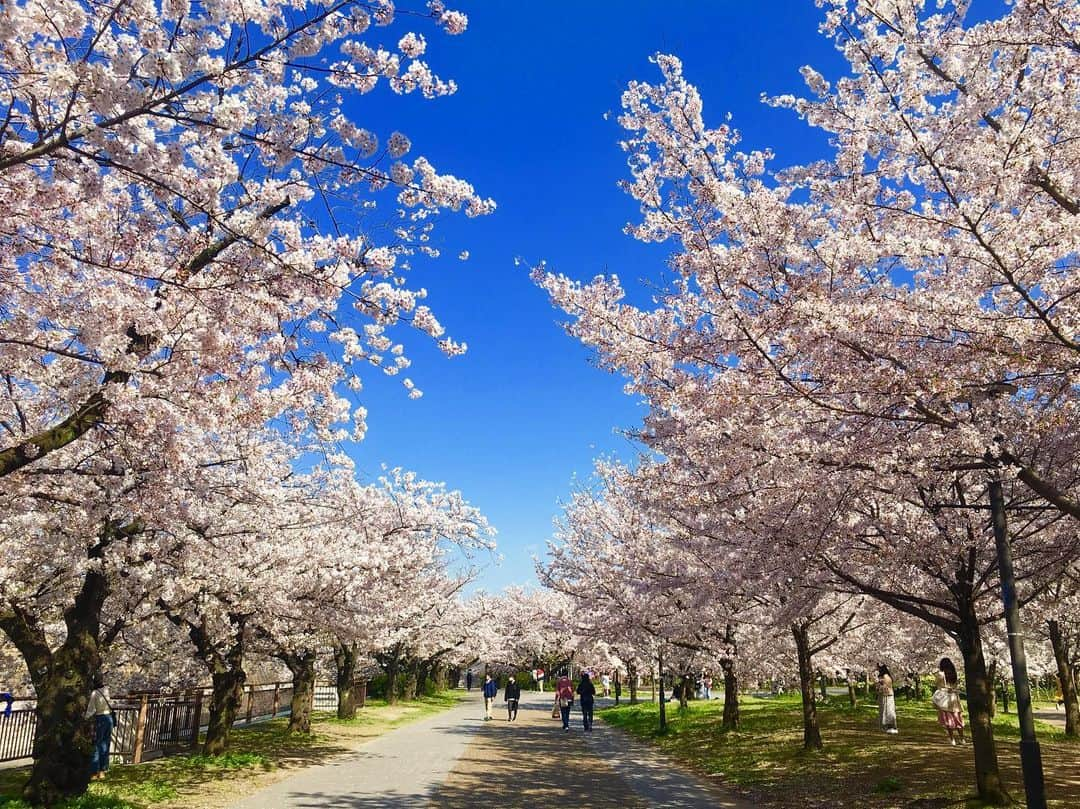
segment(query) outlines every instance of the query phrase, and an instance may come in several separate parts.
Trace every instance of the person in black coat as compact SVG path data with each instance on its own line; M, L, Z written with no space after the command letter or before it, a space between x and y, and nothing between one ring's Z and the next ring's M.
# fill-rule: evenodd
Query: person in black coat
M596 690L588 673L583 673L576 691L580 698L584 729L586 731L591 731L593 720L593 715L594 701Z
M504 691L504 697L508 712L508 721L515 721L517 715L521 690L520 685L516 682L514 677L510 676Z

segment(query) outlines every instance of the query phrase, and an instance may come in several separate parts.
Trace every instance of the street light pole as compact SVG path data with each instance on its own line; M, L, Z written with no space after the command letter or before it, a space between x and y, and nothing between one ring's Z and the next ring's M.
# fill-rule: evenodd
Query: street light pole
M1028 809L1046 809L1046 798L1040 747L1035 735L1034 720L1032 712L1030 686L1015 586L1015 580L1008 537L1005 504L1000 479L995 475L989 484L990 503L1012 668L1016 691L1016 699L1021 733L1020 750L1022 769Z

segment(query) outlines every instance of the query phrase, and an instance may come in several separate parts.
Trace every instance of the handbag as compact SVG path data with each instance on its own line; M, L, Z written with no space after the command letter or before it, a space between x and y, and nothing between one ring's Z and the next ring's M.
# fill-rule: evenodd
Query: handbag
M932 696L932 702L937 709L943 711L949 711L951 702L949 690L940 688L935 690Z
M551 717L554 718L559 718L560 715L559 705L557 701L553 706Z

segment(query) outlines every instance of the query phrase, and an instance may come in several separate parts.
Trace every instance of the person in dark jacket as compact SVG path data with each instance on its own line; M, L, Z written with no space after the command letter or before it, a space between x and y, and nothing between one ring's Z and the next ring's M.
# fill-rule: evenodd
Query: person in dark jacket
M471 671L467 671L466 676L466 684L467 690L471 690L473 683L473 675Z
M498 685L492 678L490 674L485 675L485 681L483 687L483 692L485 711L485 721L493 719L492 712L493 703L498 691Z
M576 691L580 698L584 730L591 731L593 720L593 715L594 701L596 690L588 673L583 673Z
M515 721L517 715L521 690L520 685L516 682L514 677L510 676L507 684L504 690L504 697L508 712L508 721Z

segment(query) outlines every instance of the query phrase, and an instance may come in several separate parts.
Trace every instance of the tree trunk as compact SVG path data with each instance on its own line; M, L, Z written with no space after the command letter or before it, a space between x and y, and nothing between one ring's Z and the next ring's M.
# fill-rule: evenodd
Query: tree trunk
M91 727L83 717L92 687L92 678L101 666L100 631L101 612L108 593L108 583L101 573L91 569L84 576L82 585L73 602L64 612L66 636L62 645L54 651L50 649L45 631L33 615L14 606L0 614L0 626L24 658L36 692L36 730L33 745L33 766L22 794L29 803L50 805L85 792L89 783L89 763L93 740ZM88 553L91 558L101 557L105 545L100 544Z
M667 722L664 685L663 655L661 651L658 655L658 677L657 677L659 693L659 731L664 732L667 728Z
M413 660L408 662L406 669L406 674L403 689L403 697L407 700L412 700L416 698L416 693L418 689L420 660Z
M1080 710L1074 675L1068 656L1068 644L1066 636L1057 620L1047 620L1049 635L1058 671L1058 675L1066 716L1066 735L1075 736L1080 732Z
M738 683L733 659L726 662L721 661L724 678L724 705L722 727L726 730L733 730L738 728L740 723L738 696Z
M413 694L413 699L421 699L425 694L432 666L431 661L423 661L418 665L416 682Z
M340 643L334 647L334 657L336 673L335 684L338 698L337 711L337 718L341 720L350 720L356 717L356 697L354 689L357 657L356 645Z
M437 663L433 665L431 677L434 687L437 692L441 692L447 690L447 667L443 664Z
M400 654L399 650L395 648L387 660L385 668L387 678L386 693L386 699L389 704L395 704L398 700L398 678L400 667Z
M822 671L819 675L819 682L822 701L827 703L828 699L827 686L828 683L826 674Z
M919 672L912 672L912 680L914 688L914 698L917 700L921 700L921 678Z
M234 632L231 645L223 650L213 643L203 619L196 623L169 611L166 605L159 601L165 609L166 617L175 624L187 627L189 636L198 651L198 657L205 662L211 676L212 686L209 709L208 728L203 750L205 755L221 755L226 751L231 730L241 703L246 676L243 666L243 659L246 643L246 615L234 614L229 616Z
M277 656L286 664L292 675L292 691L290 717L286 733L311 734L311 715L314 699L316 653L311 650L299 653L281 653Z
M208 727L202 753L208 756L222 755L227 749L229 736L242 700L246 674L242 668L224 668L211 672L212 690L210 699Z
M804 749L821 749L822 745L815 704L814 674L808 628L799 623L794 623L791 627L797 651L803 714Z
M977 790L979 798L984 802L998 805L1006 803L1006 794L1000 777L990 711L990 692L992 685L987 676L987 670L982 648L979 623L972 607L962 613L958 643L963 659L965 675L970 734L973 746Z
M632 663L627 663L627 671L628 685L630 696L630 705L638 704L638 700L637 687L638 687L636 666Z
M995 688L997 663L996 659L989 662L987 678L990 685L990 706L989 708L991 719L996 715L997 699L997 689Z
M850 706L853 709L857 708L858 703L854 683L849 669L846 676L847 683L847 688Z
M685 673L681 675L679 696L680 710L687 710L689 698L693 687L690 674Z

